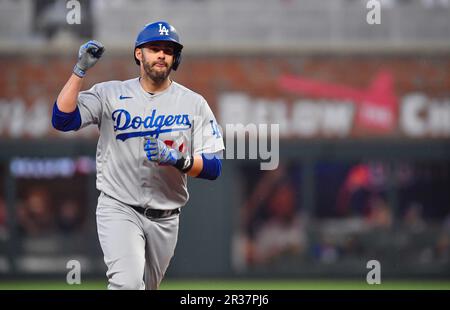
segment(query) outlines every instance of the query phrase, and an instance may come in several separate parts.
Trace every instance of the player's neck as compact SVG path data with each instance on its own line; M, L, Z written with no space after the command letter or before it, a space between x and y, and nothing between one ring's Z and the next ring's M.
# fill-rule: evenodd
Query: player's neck
M168 88L171 85L172 81L168 78L166 78L163 82L159 83L156 83L151 79L145 76L139 79L141 85L146 92L152 93L156 93L161 92Z

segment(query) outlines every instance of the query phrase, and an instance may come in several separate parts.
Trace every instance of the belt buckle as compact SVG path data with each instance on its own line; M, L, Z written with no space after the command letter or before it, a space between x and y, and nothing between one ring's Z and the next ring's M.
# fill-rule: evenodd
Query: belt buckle
M148 214L147 211L152 210L148 207L146 208L145 208L143 213L145 217L150 218L148 219L153 219L154 217L150 215L150 211Z

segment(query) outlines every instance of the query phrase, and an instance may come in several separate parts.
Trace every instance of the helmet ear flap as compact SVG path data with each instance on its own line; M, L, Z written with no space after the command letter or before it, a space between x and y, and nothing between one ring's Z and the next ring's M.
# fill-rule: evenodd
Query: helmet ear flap
M181 62L182 55L181 57L181 51L177 51L174 56L174 62L172 66L172 68L175 72L176 71L178 67Z

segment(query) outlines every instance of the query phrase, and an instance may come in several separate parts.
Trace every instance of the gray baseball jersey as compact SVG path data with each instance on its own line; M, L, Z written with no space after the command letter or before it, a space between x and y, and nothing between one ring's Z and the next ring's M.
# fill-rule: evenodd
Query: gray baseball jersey
M100 132L96 155L97 173L97 188L106 194L126 204L164 210L182 207L188 201L187 176L171 166L160 166L147 160L143 147L144 136L151 135L164 141L170 146L188 154L215 153L224 150L224 144L214 116L205 99L200 95L175 82L162 92L153 95L145 91L139 81L139 77L125 81L110 81L94 85L90 90L79 92L78 103L82 121L81 128L91 124L97 124Z

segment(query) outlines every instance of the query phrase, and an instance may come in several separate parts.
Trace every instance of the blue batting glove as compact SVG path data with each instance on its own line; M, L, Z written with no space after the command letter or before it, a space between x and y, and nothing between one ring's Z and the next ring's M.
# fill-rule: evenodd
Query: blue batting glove
M157 163L161 165L170 165L175 166L177 162L181 157L181 153L176 150L169 147L161 140L150 136L146 136L144 142L144 149L146 153L148 160Z

